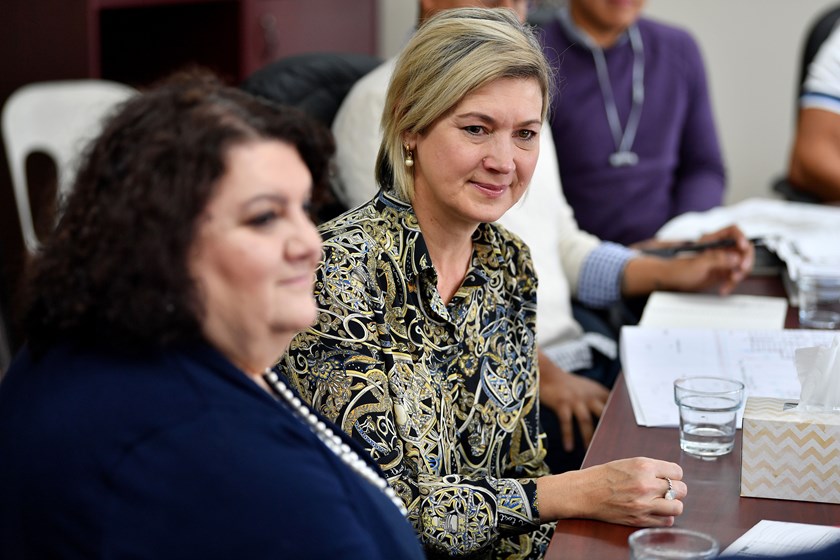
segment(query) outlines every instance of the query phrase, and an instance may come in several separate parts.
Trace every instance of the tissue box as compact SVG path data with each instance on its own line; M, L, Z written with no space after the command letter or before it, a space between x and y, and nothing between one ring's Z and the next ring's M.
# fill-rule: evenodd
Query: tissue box
M741 496L833 503L840 503L840 414L802 412L794 409L784 410L785 400L774 398L748 397L743 417L742 438Z

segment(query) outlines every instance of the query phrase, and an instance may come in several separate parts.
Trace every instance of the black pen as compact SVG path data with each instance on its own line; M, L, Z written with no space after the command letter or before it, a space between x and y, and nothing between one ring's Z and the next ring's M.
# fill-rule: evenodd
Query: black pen
M699 243L693 242L689 242L669 247L661 248L643 249L642 252L649 255L664 257L673 257L683 253L698 253L713 249L730 248L736 246L736 240L729 238L725 239ZM755 245L759 245L763 243L763 239L759 238L753 238L748 241Z

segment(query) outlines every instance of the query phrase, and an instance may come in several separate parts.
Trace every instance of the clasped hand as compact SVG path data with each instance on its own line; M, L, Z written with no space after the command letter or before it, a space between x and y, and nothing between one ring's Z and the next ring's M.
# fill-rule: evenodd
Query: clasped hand
M673 526L675 517L683 513L683 500L688 490L682 479L683 473L681 467L674 463L641 457L618 460L577 471L571 471L538 479L537 483L541 520L546 521L567 518L585 518L626 525L642 527ZM674 499L666 499L666 493L669 489L669 480Z
M702 290L719 284L719 291L722 295L730 293L750 272L753 266L755 253L753 246L740 229L733 225L703 236L698 241L702 243L726 240L734 240L734 246L705 251L697 255L675 259L675 263L679 264L684 262L687 270L686 275L683 279L686 284L683 289L694 290Z
M654 290L691 291L705 291L716 286L721 296L730 293L752 270L755 252L752 244L737 226L732 225L700 237L698 243L709 243L717 241L732 240L724 246L695 253L687 252L673 258L662 258L643 254L631 260L625 270L623 281L623 294L628 295L637 295L649 293ZM637 246L638 248L663 247L673 243L648 242Z

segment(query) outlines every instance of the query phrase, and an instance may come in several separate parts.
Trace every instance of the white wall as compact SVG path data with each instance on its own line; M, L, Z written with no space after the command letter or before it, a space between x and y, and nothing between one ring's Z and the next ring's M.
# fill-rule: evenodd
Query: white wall
M646 15L688 28L697 38L705 58L717 124L728 172L728 202L735 202L748 197L769 196L769 183L786 169L793 134L795 99L802 45L805 32L815 17L838 2L831 0L649 0Z
M378 0L379 28L379 55L385 58L391 57L398 53L406 41L410 33L416 24L419 0Z
M690 30L698 41L705 58L718 129L728 173L727 203L737 202L746 198L770 196L770 182L786 170L794 123L794 104L804 32L816 16L836 4L838 0L648 0L645 12L647 16L684 27ZM417 0L380 0L380 54L386 58L398 52L416 21Z

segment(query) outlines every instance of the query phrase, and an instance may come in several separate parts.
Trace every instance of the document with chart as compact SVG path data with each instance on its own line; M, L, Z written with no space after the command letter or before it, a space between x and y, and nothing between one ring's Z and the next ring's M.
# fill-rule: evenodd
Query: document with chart
M638 426L675 427L679 425L679 414L673 396L673 380L688 376L714 376L738 379L746 385L746 396L772 397L799 400L800 388L794 363L795 348L830 345L838 331L794 329L772 330L745 330L633 327L623 327L621 333L620 349L623 372Z
M786 522L767 520L762 520L723 551L723 555L744 558L763 556L784 556L817 551L840 541L840 528L832 526Z

